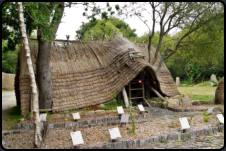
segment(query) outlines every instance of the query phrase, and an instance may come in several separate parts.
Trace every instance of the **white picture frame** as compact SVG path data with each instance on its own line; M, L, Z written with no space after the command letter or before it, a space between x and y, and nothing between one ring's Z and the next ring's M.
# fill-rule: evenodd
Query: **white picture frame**
M78 113L72 113L73 119L76 120L80 119L80 114Z
M118 128L118 127L110 129L109 128L110 137L111 135L111 140L115 140L116 139L121 138L120 132Z
M145 111L144 107L142 106L144 105L138 105L139 110L141 111Z
M123 110L122 106L118 106L120 107L117 107L118 114L124 114L124 110Z
M190 126L186 117L182 118L179 118L180 124L181 122L182 129L190 129Z
M70 133L72 139L73 145L74 146L84 144L84 142L80 131L78 131Z
M44 113L40 114L40 123L42 121L46 121L47 113Z
M224 123L224 118L222 114L218 114L216 115L220 122L223 123Z

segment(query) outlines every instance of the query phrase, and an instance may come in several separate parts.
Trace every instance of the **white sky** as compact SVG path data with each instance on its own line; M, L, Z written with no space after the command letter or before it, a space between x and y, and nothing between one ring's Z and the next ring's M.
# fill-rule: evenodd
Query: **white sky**
M62 23L60 24L58 29L56 38L59 39L66 39L66 35L70 35L70 40L75 40L76 31L76 29L77 31L82 24L83 21L85 23L89 21L87 18L82 15L84 11L84 9L82 5L77 5L70 8L65 8L64 12L65 16L61 19ZM147 27L139 18L134 16L134 17L129 18L124 20L132 29L136 29L136 31L135 33L139 36L143 35L146 32L148 32L148 28ZM117 17L118 18L116 15L116 11L114 6L118 3L121 7L123 4L123 2L109 2L110 4L113 8L112 10L115 11L115 14L113 16ZM98 4L96 4L97 6L100 5L102 9L106 7L106 2L96 2ZM150 15L147 14L147 17L150 18ZM157 31L159 27L156 27L156 29ZM170 33L175 33L175 31L174 31ZM98 16L97 19L100 19Z

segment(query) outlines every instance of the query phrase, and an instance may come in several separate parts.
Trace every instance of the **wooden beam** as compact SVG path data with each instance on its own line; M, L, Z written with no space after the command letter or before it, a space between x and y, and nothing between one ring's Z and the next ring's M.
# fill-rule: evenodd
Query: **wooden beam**
M129 106L129 104L127 94L125 88L125 86L123 86L122 90L124 101L126 108L130 107Z
M148 87L159 97L162 101L166 101L166 99L156 90L151 86L149 85Z

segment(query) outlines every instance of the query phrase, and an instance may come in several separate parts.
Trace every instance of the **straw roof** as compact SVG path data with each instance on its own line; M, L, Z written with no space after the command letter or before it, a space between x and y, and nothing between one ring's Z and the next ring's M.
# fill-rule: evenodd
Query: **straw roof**
M142 58L136 58L136 62L132 62L129 56L130 48L133 48L138 51L143 55L148 56L147 45L139 46L124 38L116 35L114 39L108 42L80 41L70 41L66 48L59 45L52 46L50 63L53 99L52 111L56 112L80 108L90 105L94 105L110 101L113 95L117 95L122 89L122 87L126 85L134 78L145 68L151 75L153 80L157 82L156 89L164 95L171 96L178 95L179 92L169 71L163 62L162 67L158 77L157 78L155 73L160 57L153 67L148 62L148 57ZM20 83L21 105L22 115L29 111L30 103L30 90L28 72L24 55L24 51L21 51L20 56L21 67L20 72ZM35 63L37 55L37 45L30 45L32 60L35 74L36 72L36 68ZM156 49L152 47L151 50L152 59ZM128 66L124 63L128 63ZM118 68L117 64L120 65Z

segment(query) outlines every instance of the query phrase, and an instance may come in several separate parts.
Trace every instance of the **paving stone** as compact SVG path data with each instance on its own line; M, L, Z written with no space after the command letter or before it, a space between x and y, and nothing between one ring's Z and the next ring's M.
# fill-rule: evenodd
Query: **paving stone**
M122 141L122 149L127 149L127 141Z
M122 142L114 142L114 148L117 149L122 149Z
M150 138L149 141L149 143L153 143L154 142L154 138Z
M195 138L196 136L196 131L190 131L190 134L192 138Z
M140 144L140 140L133 140L132 143L133 141L132 145L133 149L135 147L141 147L139 146Z
M213 132L214 134L218 133L218 127L213 127Z
M108 143L107 145L107 149L112 149L113 147L113 143Z
M167 136L167 140L174 140L174 138L172 134L168 134Z
M200 136L202 133L202 131L200 130L196 130L196 136Z
M208 129L208 133L209 135L213 134L213 132L212 128L208 128L207 131Z
M109 118L105 117L101 120L104 122L107 122L107 119Z
M148 144L150 142L149 139L144 139L144 145Z
M154 138L154 143L160 142L159 141L159 137L157 136L155 137Z
M96 124L97 123L97 119L92 119L91 122L92 124Z
M133 146L133 142L129 140L128 142L127 140L127 148L132 148Z
M177 136L177 140L180 141L181 139L181 133L178 133Z

